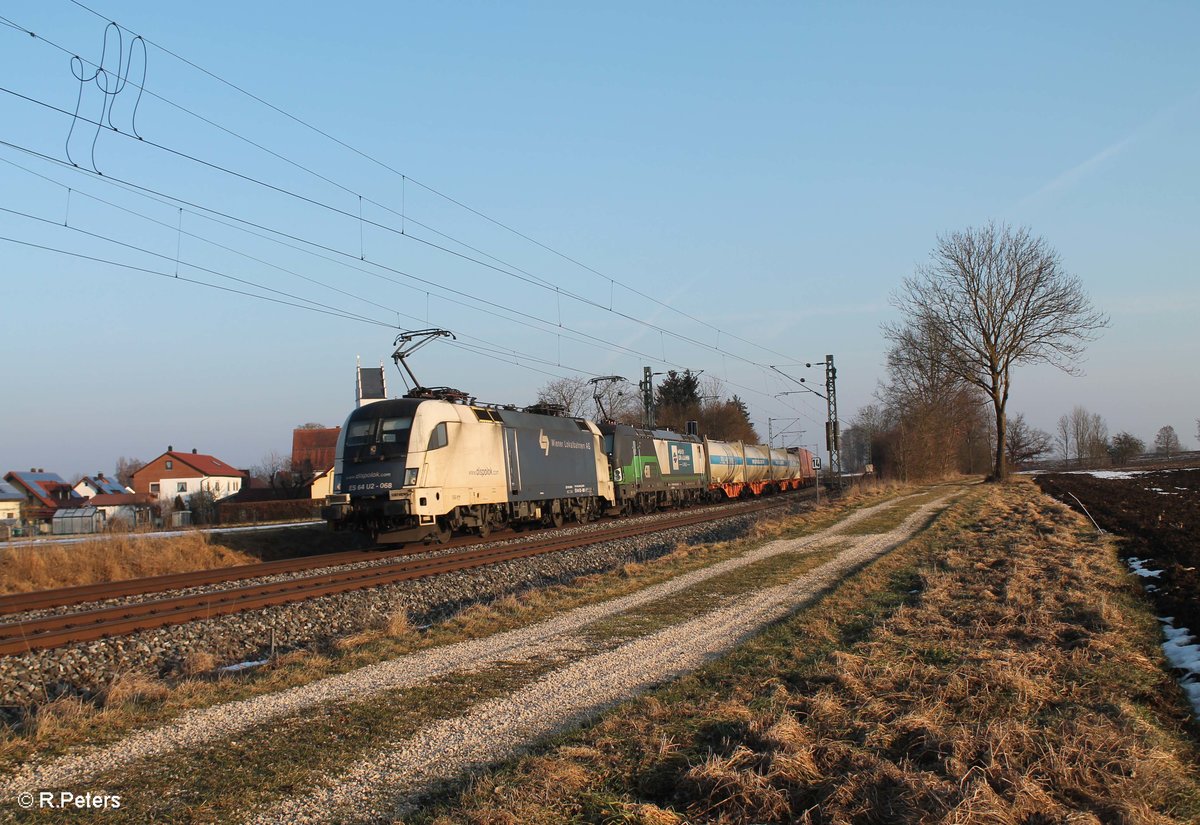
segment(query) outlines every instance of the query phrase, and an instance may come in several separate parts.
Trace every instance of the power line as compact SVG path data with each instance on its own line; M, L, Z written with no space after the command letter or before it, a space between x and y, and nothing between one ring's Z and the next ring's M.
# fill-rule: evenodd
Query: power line
M250 255L242 251L223 245L192 232L185 232L188 236L318 285L392 313L420 323L419 318L355 294L345 291ZM175 262L202 271L324 308L350 319L367 321L377 324L383 323L257 283L188 262L181 262L176 255ZM162 259L171 260L170 256L158 253L74 226L67 225L25 212L0 206L1 211L44 223L59 228L63 228ZM556 365L539 356L507 348L481 338L467 335L463 338L480 342L464 349L481 354L497 354L521 359L550 366ZM174 226L85 192L75 190L79 194L173 231ZM68 188L65 184L0 157L0 161L61 187ZM592 375L596 374L584 369L558 364L574 372Z
M629 321L681 341L731 357L754 366L766 366L761 363L711 345L687 335L652 324L634 315L610 308L590 299L548 284L538 279L522 275L410 234L403 234L393 227L363 218L359 215L215 163L153 141L113 129L116 134L223 173L313 206L418 242L529 284L610 313ZM0 85L0 91L9 95L98 127L105 128L102 123L66 110ZM72 163L74 168L82 168Z
M177 231L192 238L301 279L305 281L334 291L347 297L362 301L383 310L419 323L421 319L365 297L333 286L223 244L193 232L179 229L172 225L90 193L74 189L61 182L0 156L0 161L49 183L167 229L173 232ZM506 360L510 357L520 358L524 361L562 367L577 373L592 375L598 374L582 368L547 361L540 356L501 346L477 336L461 335L465 339L476 341L477 345L460 347L481 354L499 354ZM80 227L63 224L17 210L0 207L0 211L7 212L62 228L66 228L100 239L163 258L169 257L104 236L84 230ZM203 268L195 264L185 263L194 268L227 277L216 271ZM243 282L267 290L272 289L257 283L243 280ZM305 302L310 300L285 293L281 293ZM548 375L561 376L538 370L534 370ZM178 254L175 259L178 265Z
M471 301L518 317L501 316L511 321L541 332L553 332L559 334L565 329L586 340L572 339L579 343L588 343L613 352L621 352L647 360L658 361L681 369L685 366L569 327L559 327L554 322L508 306L491 301L376 261L365 260L341 250L242 218L110 175L103 175L8 141L0 140L0 144L65 168L69 170L141 193L145 193L213 215L326 252L344 259L340 265L401 286L407 286L397 281L367 270L357 264L361 262L419 283L431 289L447 292L464 300L446 299L464 306L463 301ZM312 254L323 260L334 260L310 251L305 254ZM289 244L283 244L289 248L299 249ZM206 217L195 212L200 217Z
M254 178L223 167L218 164L214 164L199 158L197 158L186 153L180 152L169 147L150 141L141 141L144 142L149 142L160 150L169 152L217 170L222 171L245 180L270 188L278 192L294 197L296 197L313 205L330 209L352 219L356 217L350 213L329 206L320 202L289 191L280 187L275 186L266 182L258 180ZM650 325L640 319L634 317L627 314L618 312L610 308L606 308L602 305L588 299L577 296L572 293L566 292L565 293L560 289L556 287L552 287L557 295L561 295L565 294L569 297L576 300L581 300L588 304L610 312L638 324L651 329L658 329L661 334L669 334L674 338L685 341L692 344L721 353L723 355L729 355L742 361L749 364L761 366L750 360L738 355L723 350L718 347L714 347L696 339L676 333L672 331ZM250 226L254 226L263 230L269 232L285 237L323 249L347 258L352 257L343 251L313 243L278 231L260 225L253 222L231 216L224 213L194 204L188 204L213 214L218 214L233 220ZM644 359L655 361L661 361L665 363L672 363L665 358L665 354L661 360L657 356L653 356L646 353L642 353L632 349L615 344L612 342L589 335L578 330L578 334L599 343L606 348L614 351L618 350L637 355ZM479 299L474 296L470 296L455 290L450 289L436 285L437 286L455 294L461 295L472 300L502 309L507 312L512 312L529 318L540 324L545 324L548 326L553 326L552 322L529 315L508 307ZM407 236L424 243L428 243L435 247L451 254L457 255L465 259L481 265L486 266L500 272L511 275L513 274L505 271L505 270L490 266L484 262L479 261L468 256L464 256L452 250L447 249L439 245L428 242L414 236ZM415 279L417 281L432 285L431 282L416 277L398 270L394 270L394 269L375 262L371 262L372 265L389 271L393 271L407 278ZM69 115L73 114L45 103L9 90L4 90L9 92L9 93L38 104L56 110L63 114ZM413 222L426 229L449 239L456 243L463 243L435 229L419 222L415 221ZM743 387L733 382L728 382L732 386L738 387L745 390L756 394L767 395L767 394L750 387ZM154 190L139 186L130 182L123 181L121 182L127 186L142 190L144 192L154 192ZM424 188L428 189L438 195L443 197L447 197L442 193L417 181L413 181ZM371 221L370 222L371 224L389 231L396 232L393 228ZM470 210L468 211L477 212L466 205L456 201L451 198L447 198L463 208ZM179 202L187 203L189 202L160 193L156 193L162 197L166 197ZM81 118L86 122L88 122L98 127L102 127L101 123L85 118ZM37 155L46 159L53 160L56 162L62 162L55 159L40 154L35 152L33 154ZM15 144L6 144L23 151L29 151L22 147L15 146ZM655 301L666 308L674 310L674 308L661 302ZM551 288L544 285L546 282L542 279L538 279L542 283L534 285L543 285L543 288ZM376 204L383 208L394 213L394 211L380 204ZM88 171L79 167L73 167L80 171L86 172ZM590 343L586 341L578 341L578 339L568 339L571 340L575 340L580 343ZM479 250L475 250L480 252L480 254L487 255L489 254ZM213 124L226 131L230 131L221 127L217 124ZM474 247L470 247L469 245L463 244L465 246L474 250ZM475 213L486 218L488 217L480 213ZM110 179L109 176L101 176L105 179ZM503 227L505 228L515 232L516 231L508 227ZM126 137L132 137L124 133L118 132L120 134L125 134ZM691 319L703 324L705 322L699 322L698 319ZM683 365L678 364L674 365L682 368ZM260 147L264 149L264 151L270 152L270 150ZM335 182L329 181L335 185L339 185ZM623 288L628 288L626 285L622 284ZM532 239L527 239L533 242L538 243ZM495 258L492 259L499 261L501 259ZM531 327L535 329L541 329L538 327ZM400 213L401 217L404 217L403 213ZM559 327L562 328L561 321L560 322ZM644 297L650 298L642 293ZM511 318L510 318L507 320L516 320ZM569 327L564 327L567 329L572 329ZM275 266L272 264L268 264L266 265ZM309 299L300 299L304 301ZM735 338L738 336L729 336ZM231 132L229 134L237 134ZM548 330L540 330L544 332ZM358 218L361 222L361 217ZM357 298L358 296L351 296ZM306 169L306 171L312 171ZM681 313L685 315L687 313ZM525 324L529 326L533 325ZM502 226L502 224L497 224ZM309 254L314 254L310 252Z
M284 300L223 286L209 282L173 274L86 254L44 245L11 237L0 235L1 241L99 263L207 287L217 290L328 315L359 321L363 321L390 328L392 325L359 317L351 316L309 305L289 302Z
M627 290L691 321L717 332L719 340L721 334L765 352L787 357L781 353L729 332L648 294L524 233L505 223L403 172L299 117L279 107L188 59L157 42L124 27L79 0L69 0L75 5L107 23L113 23L185 64L292 121L406 181L410 181L421 188L538 247L613 284L617 284ZM323 176L264 147L258 146L263 150L340 188L346 188ZM370 201L375 205L394 213L389 207ZM694 341L698 346L709 346ZM237 134L218 126L231 134ZM603 305L593 304L603 309Z

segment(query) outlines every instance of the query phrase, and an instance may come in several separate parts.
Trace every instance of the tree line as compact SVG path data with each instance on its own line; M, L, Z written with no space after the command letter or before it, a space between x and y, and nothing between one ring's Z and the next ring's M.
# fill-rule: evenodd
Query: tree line
M761 440L750 419L748 407L738 395L724 396L722 381L687 370L670 370L654 390L653 413L656 428L686 432L688 422L696 421L699 434L718 440L757 443ZM556 406L569 416L602 419L635 426L645 426L645 412L641 395L636 386L624 380L595 384L577 376L551 380L538 391L538 403Z

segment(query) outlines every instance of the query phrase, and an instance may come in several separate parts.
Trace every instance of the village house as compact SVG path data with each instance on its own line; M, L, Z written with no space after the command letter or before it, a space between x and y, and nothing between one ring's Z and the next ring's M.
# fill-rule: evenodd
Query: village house
M306 427L294 429L291 462L291 468L309 489L309 497L322 500L332 492L333 471L337 444L341 428L322 428Z
M76 483L73 489L79 495L85 498L90 498L100 495L118 495L127 494L132 492L115 480L108 478L102 473L98 473L94 476L86 476Z
M8 527L14 527L21 517L21 505L25 500L25 496L8 482L0 481L0 522L8 522Z
M23 496L23 518L28 524L38 523L47 527L51 524L56 510L81 506L85 499L75 492L67 482L55 473L47 473L42 468L32 469L28 472L12 471L6 474L4 480Z
M148 494L130 493L121 493L117 494L100 494L90 497L88 504L102 513L111 530L118 525L131 529L151 524L153 517L153 497Z
M210 455L200 454L194 449L190 452L175 451L170 445L167 451L133 473L132 484L135 493L147 495L159 500L172 500L180 496L185 502L189 495L203 491L209 492L218 500L241 490L247 479L248 474Z

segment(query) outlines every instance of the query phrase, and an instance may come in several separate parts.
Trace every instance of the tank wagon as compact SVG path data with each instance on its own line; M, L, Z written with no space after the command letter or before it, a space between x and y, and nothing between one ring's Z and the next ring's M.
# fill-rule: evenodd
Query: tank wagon
M737 498L746 494L759 495L768 492L796 489L816 482L816 472L813 466L812 453L802 447L787 450L737 442L719 442L705 439L705 453L707 457L706 473L709 480L709 489L723 493L727 498Z
M352 529L368 533L380 544L447 540L453 531L470 531L482 536L504 526L542 525L559 526L569 519L584 523L602 514L616 515L798 488L817 481L808 450L780 450L760 445L709 440L690 435L550 414L536 407L523 410L424 397L377 401L354 410L344 423L337 447L333 494L327 497L321 515L336 529Z

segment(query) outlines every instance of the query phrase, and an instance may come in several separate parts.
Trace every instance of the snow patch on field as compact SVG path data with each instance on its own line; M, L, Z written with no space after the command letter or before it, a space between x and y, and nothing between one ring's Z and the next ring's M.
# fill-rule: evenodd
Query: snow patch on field
M1128 560L1128 564L1134 574L1144 578L1156 578L1162 574L1163 570L1157 570L1149 569L1145 567L1146 560L1142 560L1137 558L1132 557Z
M1162 646L1165 655L1172 667L1185 672L1179 681L1192 706L1194 714L1200 719L1200 644L1196 644L1196 637L1186 628L1173 626L1174 617L1160 617L1163 627L1163 632L1166 639Z

